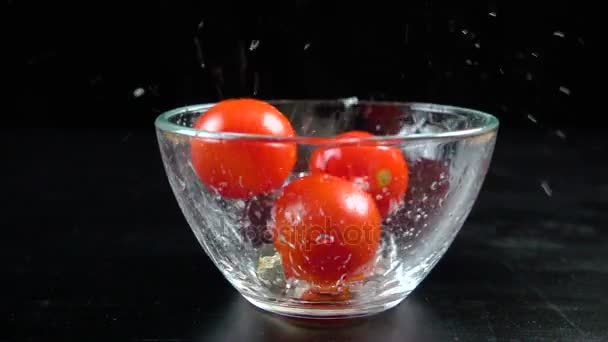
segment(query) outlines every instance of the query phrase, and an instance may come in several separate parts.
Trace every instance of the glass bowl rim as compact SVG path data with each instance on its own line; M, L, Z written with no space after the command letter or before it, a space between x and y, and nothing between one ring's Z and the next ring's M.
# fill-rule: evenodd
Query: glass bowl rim
M466 138L480 136L497 130L499 126L499 121L495 116L485 112L464 107L424 102L413 102L337 99L301 99L295 100L283 99L264 100L272 105L292 103L341 103L347 108L351 105L378 105L408 107L414 110L438 113L463 115L468 116L476 116L482 119L483 123L478 127L445 131L437 133L414 133L387 135L376 135L369 137L345 138L339 142L356 142L367 141L397 143L401 141L424 140L458 140ZM162 131L186 136L219 140L250 140L274 142L306 143L313 144L326 144L331 137L301 136L297 135L288 137L284 136L275 136L256 134L229 132L218 132L208 131L176 124L170 121L173 116L189 112L197 112L209 109L218 102L182 106L166 111L157 116L155 123L156 128Z

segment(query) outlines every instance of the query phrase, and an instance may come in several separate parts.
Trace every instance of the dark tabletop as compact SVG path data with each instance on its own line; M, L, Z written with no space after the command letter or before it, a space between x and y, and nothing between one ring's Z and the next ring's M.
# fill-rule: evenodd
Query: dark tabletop
M101 338L114 341L261 340L341 341L346 340L405 341L479 341L528 340L601 341L608 337L608 271L607 162L602 152L607 146L599 131L569 132L565 139L539 130L504 129L500 133L494 160L475 208L450 250L420 286L397 308L371 318L331 324L289 320L259 311L239 296L202 251L183 218L164 175L153 129L143 130L97 130L65 131L54 129L3 131L4 140L20 147L9 154L3 167L9 170L9 182L3 191L10 201L3 217L10 224L1 257L9 266L5 279L14 284L5 318L9 329L1 329L2 336L28 340Z

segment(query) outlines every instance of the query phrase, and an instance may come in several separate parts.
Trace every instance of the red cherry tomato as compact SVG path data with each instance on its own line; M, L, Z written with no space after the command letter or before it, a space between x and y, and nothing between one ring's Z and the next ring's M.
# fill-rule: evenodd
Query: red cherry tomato
M296 147L294 143L282 143L255 141L240 139L235 140L206 138L194 138L192 142L191 150L193 167L200 178L207 186L219 192L222 196L230 198L247 198L260 194L268 192L281 186L290 173L296 161ZM252 99L233 99L220 102L199 117L193 127L199 129L214 132L225 132L246 133L271 136L290 137L295 134L287 118L273 106L265 102Z
M313 152L310 162L311 172L321 172L347 179L372 195L382 215L386 216L401 205L408 186L409 177L407 164L399 148L384 146L375 146L367 141L364 145L353 145L338 147L322 148ZM372 134L360 131L352 131L337 136L336 138L370 137Z
M274 243L282 258L284 271L287 278L293 277L307 281L317 286L326 286L358 279L367 275L371 269L373 260L379 244L381 229L381 217L371 196L346 180L323 174L313 174L295 180L284 188L283 193L276 201L275 212Z

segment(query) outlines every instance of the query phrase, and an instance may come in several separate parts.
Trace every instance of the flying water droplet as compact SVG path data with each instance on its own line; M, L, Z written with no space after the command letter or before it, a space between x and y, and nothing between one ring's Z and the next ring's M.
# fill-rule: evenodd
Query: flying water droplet
M554 134L560 138L565 140L567 137L565 133L561 130L556 130Z
M538 123L537 119L531 114L528 114L527 117L530 121L536 124Z
M549 184L546 180L542 180L540 185L543 190L548 197L552 197L553 192Z
M559 89L560 92L564 94L569 96L571 93L570 89L564 86L560 86Z
M260 43L260 41L258 40L252 40L250 44L249 49L251 51L253 51L258 48L258 47Z
M303 48L304 51L305 49L305 51L309 49L311 44L310 43L306 43Z
M561 38L565 38L565 33L561 31L558 30L553 32L553 36L555 36Z
M138 98L144 95L145 94L145 90L143 88L139 87L140 88L136 88L133 92L133 96L136 98Z
M491 17L496 17L497 15L497 13L492 11L493 12L489 12L488 15Z

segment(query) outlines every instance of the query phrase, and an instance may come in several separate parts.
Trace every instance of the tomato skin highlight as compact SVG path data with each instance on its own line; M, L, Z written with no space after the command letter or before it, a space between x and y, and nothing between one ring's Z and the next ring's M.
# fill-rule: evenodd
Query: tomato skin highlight
M381 230L381 218L374 201L370 195L343 179L323 174L312 174L295 180L284 188L283 193L275 202L275 214L274 239L275 247L281 255L285 274L287 278L293 277L307 281L316 286L326 286L362 278L370 272L379 243Z
M344 178L356 184L371 195L374 199L382 216L387 216L401 205L407 190L409 179L408 165L400 150L395 147L375 145L371 142L363 142L358 145L350 144L346 146L321 148L314 151L310 161L310 170L314 173L325 173L335 176ZM365 137L372 137L371 133L360 131L352 131L337 135L335 139Z
M203 183L223 196L229 198L247 198L269 192L280 187L289 175L296 161L296 143L256 141L241 139L218 139L198 137L191 140L191 150L192 164L195 171ZM221 101L199 117L194 124L194 128L212 132L232 132L284 137L293 137L295 133L288 119L275 107L263 101L252 99L231 99Z

